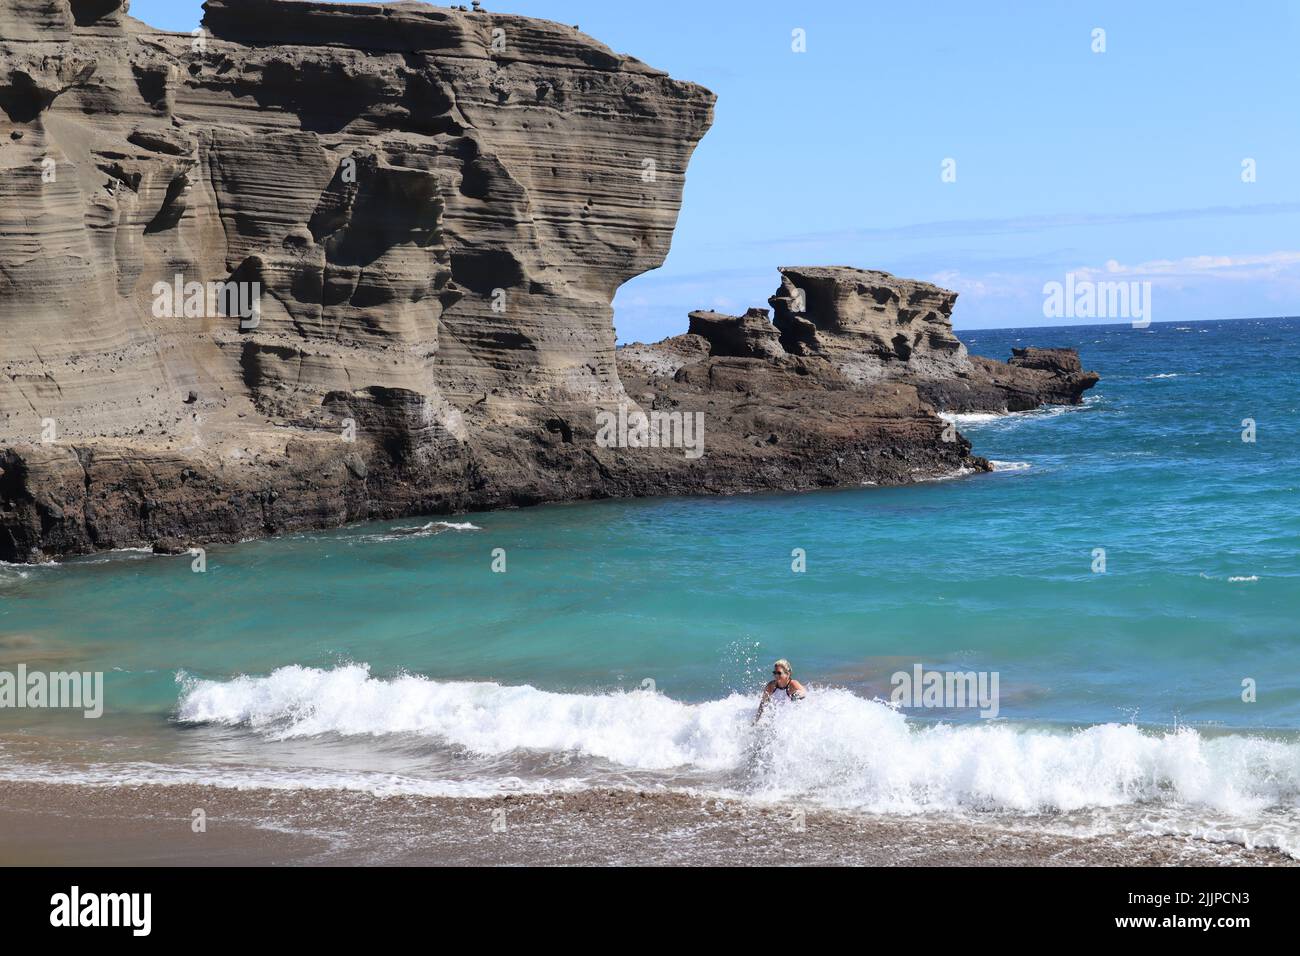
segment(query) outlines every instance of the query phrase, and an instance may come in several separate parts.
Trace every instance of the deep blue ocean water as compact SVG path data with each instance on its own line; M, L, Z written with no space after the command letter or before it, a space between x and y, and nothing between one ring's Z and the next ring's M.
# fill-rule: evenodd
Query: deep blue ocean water
M962 335L972 352L1005 359L1013 345L1074 346L1103 379L1081 407L1002 416L958 416L958 427L1000 471L905 487L724 498L613 501L370 525L208 549L206 573L193 573L190 558L124 553L35 568L0 567L0 665L105 671L107 712L100 720L0 710L0 773L117 781L176 777L438 793L603 783L678 786L887 812L1006 811L1029 815L1135 806L1161 826L1300 848L1300 319L974 331ZM989 722L970 710L897 712L871 700L890 696L890 674L914 666L999 674L1000 718ZM773 658L786 657L813 693L755 730L750 720ZM506 573L492 571L495 548L505 549ZM793 549L806 553L806 572L792 571ZM1243 701L1243 681L1254 681L1255 700Z

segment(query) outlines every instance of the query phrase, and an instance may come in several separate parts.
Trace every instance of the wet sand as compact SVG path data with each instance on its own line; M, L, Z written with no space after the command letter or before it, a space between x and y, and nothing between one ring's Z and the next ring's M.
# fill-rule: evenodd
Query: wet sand
M995 823L975 824L811 811L800 819L790 808L702 798L681 794L599 790L557 795L521 795L480 798L381 797L342 791L237 790L203 786L98 787L68 784L0 783L0 865L676 865L931 865L956 866L1091 865L1297 865L1279 852L1185 838L1136 835L1087 837L1034 833ZM194 810L205 812L206 832L193 832Z

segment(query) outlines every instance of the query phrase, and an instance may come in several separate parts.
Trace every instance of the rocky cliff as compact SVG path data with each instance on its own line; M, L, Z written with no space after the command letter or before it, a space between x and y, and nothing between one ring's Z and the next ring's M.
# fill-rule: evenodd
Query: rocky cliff
M784 270L773 325L761 309L740 317L693 313L688 336L616 352L610 302L621 283L661 263L669 248L690 155L712 121L713 94L608 49L575 29L529 18L416 4L340 5L303 0L208 0L199 35L164 34L129 18L123 0L0 0L0 559L20 561L174 539L195 544L378 518L611 495L739 491L913 479L980 464L963 440L942 440L934 408L1031 407L1041 401L1077 401L1085 378L1074 355L1030 350L1007 365L969 358L948 323L954 293L858 270ZM686 429L698 421L704 436L696 455Z
M1004 412L1028 410L1044 404L1078 404L1099 377L1082 369L1076 352L1065 349L1017 349L1008 363L971 356L952 332L951 313L957 294L934 285L852 267L782 267L780 287L769 300L776 314L754 307L738 318L710 312L691 312L688 333L651 345L638 343L619 350L619 370L628 392L648 409L707 409L709 475L738 488L796 489L861 484L899 484L990 467L937 412Z
M1099 381L1097 374L1083 370L1076 351L1065 349L1016 348L1008 364L970 354L953 332L951 316L958 294L928 283L898 278L887 273L846 267L781 268L781 286L769 300L781 343L791 354L823 357L855 383L904 378L916 384L922 396L939 410L958 412L1012 412L1029 410L1044 404L1079 404L1083 393Z

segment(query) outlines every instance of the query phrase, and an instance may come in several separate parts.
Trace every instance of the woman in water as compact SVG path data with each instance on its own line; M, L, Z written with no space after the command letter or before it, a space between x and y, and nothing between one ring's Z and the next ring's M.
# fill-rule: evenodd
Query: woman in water
M800 700L805 698L805 689L800 683L792 678L790 663L783 658L775 662L773 671L774 679L765 686L756 717L755 722L760 718L766 705L775 696L779 700L782 695L790 700Z

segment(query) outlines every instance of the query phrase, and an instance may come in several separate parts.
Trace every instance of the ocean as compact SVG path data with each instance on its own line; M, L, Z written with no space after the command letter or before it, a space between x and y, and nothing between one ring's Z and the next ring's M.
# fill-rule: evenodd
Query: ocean
M1300 320L1272 319L963 332L971 352L1005 359L1014 345L1072 346L1103 379L1081 406L999 416L955 416L959 428L997 470L915 485L780 495L607 501L358 526L207 549L204 572L189 557L119 551L42 567L0 566L0 669L104 672L104 715L96 720L60 710L0 709L0 782L123 788L146 785L447 798L631 790L885 819L940 820L1117 841L1136 833L1300 854ZM916 668L997 676L997 717L970 707L895 707L893 675ZM788 658L809 696L753 722L759 693L775 658Z

